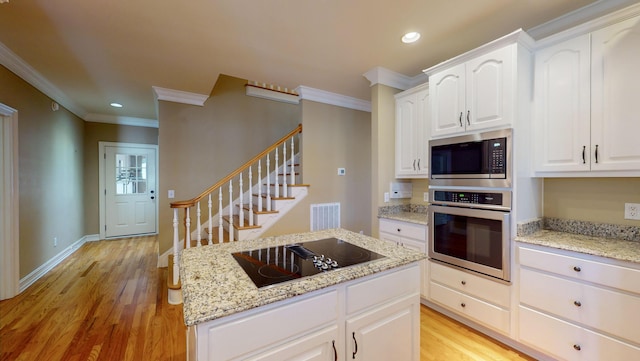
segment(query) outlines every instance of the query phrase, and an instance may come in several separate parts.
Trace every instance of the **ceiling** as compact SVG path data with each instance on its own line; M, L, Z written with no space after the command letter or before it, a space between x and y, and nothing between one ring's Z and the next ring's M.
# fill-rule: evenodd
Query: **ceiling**
M422 70L520 28L527 30L584 6L606 4L619 7L638 1L615 0L411 0L199 0L177 1L136 0L0 0L0 44L1 59L7 60L7 52L48 85L52 97L85 119L89 116L121 116L149 119L157 118L152 86L209 95L220 73L291 88L302 85L364 100L370 100L370 84L362 75L377 66L411 77L420 75ZM423 35L416 44L402 44L400 38L406 31L418 31ZM120 109L109 107L110 102L120 102L125 106Z

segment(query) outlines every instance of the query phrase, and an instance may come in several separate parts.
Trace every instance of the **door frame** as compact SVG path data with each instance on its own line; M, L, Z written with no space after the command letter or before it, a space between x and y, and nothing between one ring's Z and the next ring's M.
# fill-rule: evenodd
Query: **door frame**
M0 226L1 231L0 238L0 246L2 250L2 258L0 262L0 300L15 297L19 292L19 210L18 135L18 111L0 102L0 113L2 132L2 154L0 161L2 182L0 202L1 212Z
M106 147L120 147L154 149L156 153L155 160L155 168L156 190L158 189L159 181L158 175L159 175L158 167L159 163L158 158L158 145L151 144L135 143L109 142L99 141L99 150L98 154L99 160L99 206L100 220L99 233L100 239L106 239L106 234L105 230L106 224L106 196L105 192L106 182L105 178L106 154ZM155 202L156 234L159 227L158 220L158 206L159 202ZM155 194L159 195L158 190ZM117 237L118 238L126 237L127 236Z

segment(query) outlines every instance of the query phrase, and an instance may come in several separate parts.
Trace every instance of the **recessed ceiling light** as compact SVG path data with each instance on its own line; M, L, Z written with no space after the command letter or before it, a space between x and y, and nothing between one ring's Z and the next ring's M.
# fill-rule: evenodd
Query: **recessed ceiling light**
M410 33L406 33L402 38L402 42L405 43L412 43L416 41L421 37L420 33L416 32L408 32Z
M110 103L111 106L117 108L122 108L123 106L122 104L114 102Z

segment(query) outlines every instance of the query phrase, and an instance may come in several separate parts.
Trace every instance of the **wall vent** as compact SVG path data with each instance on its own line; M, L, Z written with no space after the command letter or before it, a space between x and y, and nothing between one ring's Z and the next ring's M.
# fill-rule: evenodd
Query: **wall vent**
M311 217L310 219L311 231L315 231L327 229L338 228L340 227L340 202L332 203L312 204L310 213Z

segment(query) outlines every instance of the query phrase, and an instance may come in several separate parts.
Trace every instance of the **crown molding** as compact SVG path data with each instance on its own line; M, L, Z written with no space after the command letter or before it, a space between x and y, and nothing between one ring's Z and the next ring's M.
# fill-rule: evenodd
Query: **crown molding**
M171 89L154 86L152 86L156 99L159 100L168 101L190 105L203 106L205 101L210 97L207 95Z
M578 35L580 32L585 33L610 24L613 22L618 21L626 16L630 17L638 13L640 6L636 0L600 0L593 3L527 30L527 33L537 40L549 37L571 28L577 28L570 33Z
M121 116L117 116L102 114L89 113L85 115L84 120L88 122L94 122L114 124L134 126L155 128L159 128L159 124L158 120L154 119L141 118Z
M381 84L401 90L406 90L423 83L427 82L428 78L426 74L422 73L412 77L378 66L370 70L363 74L366 79L370 81L370 86L373 86L377 84Z
M0 103L0 115L5 116L12 116L17 110L6 105L2 103Z
M368 112L371 112L371 102L339 94L305 86L300 86L295 89L299 95L300 99L313 101L347 108L357 110Z
M0 41L0 63L25 81L55 101L80 118L84 118L86 111L72 100L58 88L51 83L32 67L2 43Z
M299 104L299 96L294 94L282 92L283 91L274 90L261 87L250 84L245 84L246 95L271 100L294 104Z

